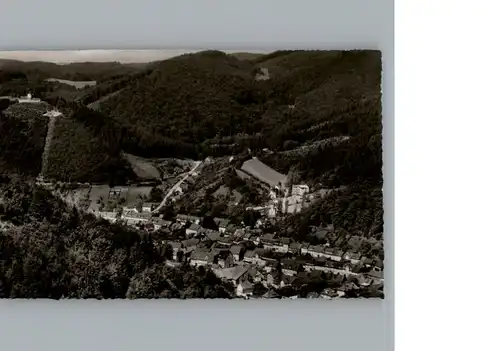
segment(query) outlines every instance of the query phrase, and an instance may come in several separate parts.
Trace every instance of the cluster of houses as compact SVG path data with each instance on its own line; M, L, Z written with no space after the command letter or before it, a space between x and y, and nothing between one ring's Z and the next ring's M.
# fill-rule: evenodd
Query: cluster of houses
M151 216L156 204L145 203L142 210L124 208L121 215L114 213L106 214L101 212L101 217L115 221L120 220L130 225L138 225L151 232L161 229L171 232L182 232L185 240L159 240L158 245L170 245L172 249L172 259L166 264L177 265L184 262L196 267L203 266L211 270L219 277L233 283L237 295L246 298L252 298L254 285L260 282L266 289L274 290L289 286L302 275L324 272L344 277L355 277L360 286L368 286L374 284L384 284L381 269L374 265L372 260L353 252L346 252L326 246L311 245L307 243L294 242L287 238L281 238L269 233L264 234L261 229L246 228L231 224L227 218L212 218L218 229L209 229L202 226L203 218L195 216L178 214L173 221ZM337 289L330 289L324 298L340 297L344 293L345 285ZM352 271L352 266L359 265L372 266L368 274L360 274ZM281 268L278 277L278 264ZM276 255L283 257L278 259Z

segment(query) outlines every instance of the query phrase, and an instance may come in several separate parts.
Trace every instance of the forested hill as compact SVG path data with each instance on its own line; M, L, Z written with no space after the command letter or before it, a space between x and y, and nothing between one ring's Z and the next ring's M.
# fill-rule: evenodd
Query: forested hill
M336 167L323 158L336 143L334 138L349 136L348 146L344 146L341 154L334 156L336 164L349 162L357 158L358 165L370 164L361 176L376 182L381 179L381 55L379 51L283 51L261 56L251 60L244 60L216 51L184 55L158 63L146 74L132 81L118 93L100 104L101 110L122 125L126 136L123 147L127 152L147 157L169 155L192 157L216 156L234 154L247 149L258 150L269 148L278 152L300 147L313 153L312 159L322 164L316 173L302 152L292 157L278 153L267 159L277 168L285 172L291 165L299 163L300 168L312 170L311 177L324 173L324 167ZM343 169L344 179L360 171L358 166L353 165ZM262 72L267 71L269 79L256 79Z
M123 65L115 63L58 65L47 63L2 62L0 70L8 73L0 84L1 90L5 95L11 91L26 92L27 87L38 86L42 99L59 108L69 108L77 118L56 129L54 154L50 156L59 170L59 161L66 158L65 150L91 150L93 155L105 153L111 161L101 167L96 158L75 153L70 167L64 168L68 179L89 178L78 170L94 170L98 167L117 168L116 156L122 151L142 157L173 157L201 159L207 156L236 155L250 148L253 154L282 173L287 173L293 168L303 180L310 180L328 187L356 182L380 183L382 178L381 101L381 55L379 51L280 51L269 54L246 57L230 55L217 51L208 51L185 55L145 65ZM65 79L97 79L97 86L81 89L39 80L52 76ZM28 145L34 153L39 153L39 140ZM106 143L96 151L97 139L102 139ZM11 148L29 140L9 142ZM102 178L109 178L107 169L104 176L92 171ZM102 131L101 121L105 121L106 129ZM267 148L274 153L262 153ZM84 106L100 111L93 112Z
M166 265L164 260L172 258L172 247L168 245L155 245L150 236L136 230L80 213L74 208L70 208L47 191L16 177L0 176L0 199L6 199L0 206L0 219L13 225L0 232L0 298L162 298L232 298L234 289L223 282L210 271L185 265L175 268Z

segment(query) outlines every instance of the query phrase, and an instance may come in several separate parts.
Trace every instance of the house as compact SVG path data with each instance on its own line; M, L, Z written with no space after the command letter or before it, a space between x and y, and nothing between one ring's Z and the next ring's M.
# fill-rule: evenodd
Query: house
M283 275L280 283L280 287L291 286L294 282L296 279L296 277L287 275Z
M227 237L219 237L217 241L218 244L222 246L230 247L233 243L233 237L231 236Z
M213 262L213 256L212 254L209 250L200 248L196 248L191 254L189 264L196 267L201 266L205 266Z
M349 251L344 254L344 258L345 260L349 260L352 264L356 264L360 262L361 260L361 254L357 253L354 253Z
M254 250L250 250L245 252L244 256L243 261L250 264L254 264L262 267L266 265L266 260L263 259L260 255L260 253L258 249Z
M248 267L238 265L233 267L227 268L215 269L214 274L220 278L230 281L236 286L240 283L247 281L248 273Z
M295 276L298 272L299 266L300 266L296 261L292 260L283 260L281 263L282 274L290 276Z
M139 210L137 210L137 207L135 207L123 206L123 212L132 212L139 213Z
M324 253L325 257L333 260L338 262L342 260L343 254L344 253L340 250L334 248L328 247L329 248L325 248Z
M292 188L292 196L297 196L301 197L309 193L310 189L309 188L307 185L302 184L300 185L293 185Z
M371 271L367 274L368 276L377 280L382 281L384 280L384 276L382 271L373 269L372 271Z
M243 241L252 241L253 243L254 239L253 236L251 232L245 232L242 237Z
M113 223L117 221L118 217L118 213L109 211L110 212L104 211L102 212L98 212L98 216Z
M227 229L229 225L229 220L227 219L218 218L214 218L214 222L215 222L219 229L219 232L224 233Z
M308 254L308 249L310 245L311 244L306 243L302 243L301 246L300 252L303 256L304 255Z
M224 268L233 267L235 262L234 257L230 251L231 250L223 249L215 249L214 252L214 260L220 267Z
M203 229L201 226L195 223L192 223L186 230L186 235L190 236L194 236L195 235Z
M290 239L288 238L279 238L281 239L274 240L273 244L269 245L270 249L273 251L282 253L286 253L288 252L288 248L290 243ZM264 248L266 248L266 244L264 244Z
M307 252L308 253L313 257L317 258L320 257L324 257L325 255L323 246L316 245L316 246L315 246L312 245L308 247Z
M155 225L151 222L147 222L145 223L144 224L144 230L149 231L147 232L151 232L155 231Z
M237 228L233 233L234 237L244 239L245 234L245 230L241 228ZM226 230L229 231L229 228Z
M140 213L132 211L124 211L122 214L122 219L129 225L135 225L141 223L145 223L151 220L151 214L145 213Z
M178 222L175 222L171 224L170 229L173 232L180 230L184 229L183 228L183 224L182 224Z
M320 228L316 230L313 235L317 238L317 239L322 240L326 239L329 233L329 230L324 228Z
M192 238L194 239L188 239L181 242L182 246L183 249L188 252L192 251L197 248L196 247L200 240Z
M239 296L244 296L242 297L250 296L254 293L253 292L254 285L247 281L243 281L245 282L242 282L237 285L236 294Z
M203 233L207 239L213 241L213 242L217 242L221 237L219 232L214 230L206 229L202 230L201 233Z
M228 224L226 229L224 233L233 234L235 234L238 230L242 230L243 232L243 230L238 228L233 224ZM219 228L220 230L220 225ZM239 235L238 236L239 238Z
M162 219L155 217L153 217L152 220L152 222L154 226L154 230L158 230L162 228L168 228L171 223L171 222L166 221Z
M234 261L238 262L239 260L240 262L240 254L243 249L243 247L239 245L234 245L230 247L230 251L234 258Z
M196 216L186 215L179 214L176 216L176 220L180 223L184 225L188 222L198 224L200 224L201 220L201 218Z
M142 211L145 212L150 212L155 211L153 210L159 206L159 203L155 203L147 202L142 205Z
M265 184L271 189L278 188L282 187L286 181L286 176L276 171L263 163L255 157L243 163L241 170L247 174L255 178Z
M173 252L173 259L177 261L177 254L181 249L182 251L182 243L180 242L174 241L167 244L170 244L172 246Z
M260 237L259 243L260 242L265 245L267 245L266 244L270 246L274 244L275 243L274 236L275 238L275 234L268 233Z
M320 297L324 299L333 299L337 297L338 296L336 291L335 290L335 289L330 288L326 288L321 292Z
M301 252L302 244L297 242L292 242L288 247L288 251L293 254L300 254Z

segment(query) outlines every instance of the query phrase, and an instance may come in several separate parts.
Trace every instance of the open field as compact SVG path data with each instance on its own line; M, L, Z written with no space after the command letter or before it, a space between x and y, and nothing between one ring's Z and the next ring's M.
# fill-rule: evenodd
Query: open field
M46 79L46 81L51 82L56 82L73 86L77 89L82 89L86 87L95 86L97 82L95 81L74 81L61 79L53 78L48 78L50 79Z
M135 174L140 178L145 179L161 179L161 175L160 173L153 163L143 158L128 154L125 153L124 155L127 160L131 165Z
M68 203L84 207L84 209L94 210L98 210L101 202L105 204L109 202L118 201L122 201L124 206L133 206L142 198L147 198L152 190L152 186L145 186L115 187L111 188L107 185L93 185L90 187L83 187L71 190L68 191L63 197ZM115 191L116 197L110 196L110 192L111 190Z

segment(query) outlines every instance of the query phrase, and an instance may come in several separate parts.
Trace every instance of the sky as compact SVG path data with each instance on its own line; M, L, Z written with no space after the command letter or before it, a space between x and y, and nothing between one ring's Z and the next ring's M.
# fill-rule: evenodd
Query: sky
M140 63L166 59L183 54L196 52L201 50L178 50L167 49L163 50L90 50L68 51L0 51L0 59L11 59L25 61L44 61L62 64L74 62L110 62L133 63ZM228 53L239 51L226 51ZM249 52L256 52L254 51L246 51Z

